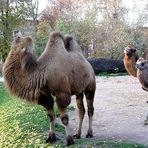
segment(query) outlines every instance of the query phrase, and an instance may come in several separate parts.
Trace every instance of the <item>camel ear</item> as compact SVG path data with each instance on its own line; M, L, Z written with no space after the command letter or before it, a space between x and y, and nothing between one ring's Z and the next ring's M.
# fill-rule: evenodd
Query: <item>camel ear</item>
M129 50L129 48L127 47L125 47L124 51L125 55Z
M137 60L140 61L144 61L144 58L141 57Z

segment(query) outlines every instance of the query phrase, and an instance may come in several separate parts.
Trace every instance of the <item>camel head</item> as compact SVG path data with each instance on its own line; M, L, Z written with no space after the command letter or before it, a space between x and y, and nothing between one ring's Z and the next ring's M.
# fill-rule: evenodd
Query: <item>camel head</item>
M148 60L144 60L143 58L139 58L137 62L136 63L136 68L141 71L148 70L147 67L148 69Z
M36 59L34 55L28 51L32 45L32 38L30 37L22 37L18 38L15 36L14 40L12 43L12 45L9 53L4 64L3 69L4 82L6 87L10 93L10 94L15 95L22 98L28 97L30 97L29 93L26 94L26 93L23 94L24 91L26 86L30 84L29 83L26 79L31 72L35 69L37 64ZM27 88L28 89L29 85Z
M13 33L13 41L11 46L11 50L17 50L21 51L22 49L25 50L30 50L31 51L33 45L33 41L31 37L27 36L28 37L23 37L22 33L18 30L15 30Z
M136 64L137 72L137 77L142 85L142 87L143 89L148 91L148 60L144 60L143 58L139 58Z
M20 42L20 41L23 37L23 36L20 30L15 30L13 33L13 41L16 42Z
M23 74L25 70L26 72L31 70L30 69L36 65L36 59L29 51L31 47L32 49L32 46L33 42L31 37L23 37L21 36L17 37L18 32L19 34L21 33L16 31L14 34L16 34L16 36L14 36L14 42L13 40L12 45L9 53L7 58L6 59L3 69L3 73L8 73L5 71L7 71L15 69L16 74L17 73L21 73Z
M129 57L135 56L136 50L135 48L130 45L128 45L124 50L125 55L127 55Z

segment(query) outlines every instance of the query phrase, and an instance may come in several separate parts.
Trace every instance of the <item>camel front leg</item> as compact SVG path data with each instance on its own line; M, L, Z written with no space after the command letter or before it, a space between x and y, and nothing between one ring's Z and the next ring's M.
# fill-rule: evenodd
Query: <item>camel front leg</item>
M62 93L63 94L58 94L58 96L56 96L56 101L57 105L60 115L60 117L61 121L65 128L66 136L66 145L68 146L74 144L73 138L71 133L70 131L69 122L69 118L67 112L67 106L70 104L71 100L71 96L69 95L64 94Z
M54 126L55 118L55 114L53 110L48 110L47 116L48 115L50 119L50 125L48 137L46 141L47 143L50 142L51 143L56 141L57 140L56 135L54 131Z
M47 111L47 114L50 120L50 124L48 137L46 141L47 143L49 142L51 143L56 141L57 140L56 135L54 131L54 123L55 119L54 106L54 101L52 96L51 95L50 93L47 97L47 95L43 93L40 93L38 99L38 104L42 105Z

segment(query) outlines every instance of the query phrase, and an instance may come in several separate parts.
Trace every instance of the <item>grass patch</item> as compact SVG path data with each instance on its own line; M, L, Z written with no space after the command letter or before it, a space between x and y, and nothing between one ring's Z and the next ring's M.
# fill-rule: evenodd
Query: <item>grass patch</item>
M0 83L0 147L6 148L19 147L31 147L44 145L45 146L50 146L50 144L45 144L46 139L49 126L49 120L43 107L39 106L40 105L29 104L18 99L14 97L9 96L4 87L2 83ZM56 131L60 132L64 132L64 128L61 125L55 124L55 127Z
M76 142L75 147L79 148L83 147L92 148L148 148L148 146L145 146L141 144L130 143L114 141L105 141L89 140L87 139L86 141L82 140L78 140L80 141L76 140ZM73 147L72 145L71 148Z
M42 107L38 105L29 104L9 95L8 94L4 88L3 84L0 81L0 148L16 148L20 147L25 148L32 148L36 147L49 148L57 147L58 148L64 148L65 146L64 140L58 140L56 144L46 144L45 141L46 139L49 126L49 120L43 107ZM133 144L108 141L100 141L92 139L83 139L79 140L75 140L75 144L69 147L74 148L85 147L90 148L94 147L105 148L146 148L145 146L137 144ZM64 134L64 129L61 125L57 124L55 124L55 128L56 132ZM73 110L74 108L75 107L71 106L70 105L69 110ZM56 111L57 116L58 115L58 111Z

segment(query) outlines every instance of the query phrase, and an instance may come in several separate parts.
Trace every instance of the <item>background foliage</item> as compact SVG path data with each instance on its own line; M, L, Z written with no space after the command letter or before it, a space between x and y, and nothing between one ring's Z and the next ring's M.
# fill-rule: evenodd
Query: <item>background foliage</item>
M143 52L148 46L148 27L146 27L148 23L147 15L148 9L148 2L145 3L145 7L138 14L138 16L133 24L131 24L128 17L129 9L124 5L122 0L95 0L97 1L89 0L57 0L49 1L49 5L40 13L38 12L39 0L20 0L2 0L0 3L0 56L1 64L3 60L4 61L10 49L12 38L12 31L16 29L21 29L25 35L30 35L33 37L35 44L35 48L37 55L41 54L45 47L48 39L48 34L53 30L61 31L66 34L73 34L77 39L83 49L84 53L87 57L102 57L107 58L118 59L123 57L122 55L124 47L130 44L134 45L138 49L139 53Z

